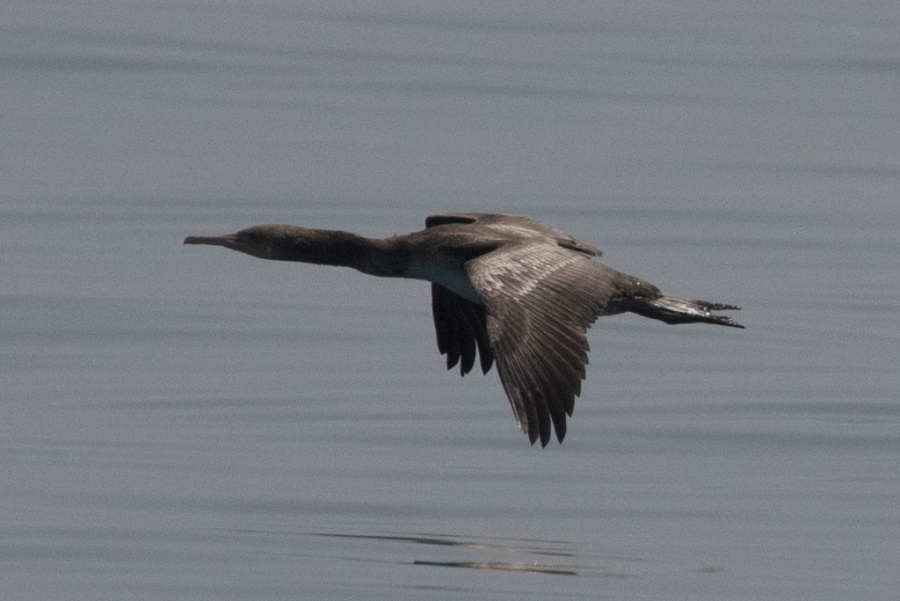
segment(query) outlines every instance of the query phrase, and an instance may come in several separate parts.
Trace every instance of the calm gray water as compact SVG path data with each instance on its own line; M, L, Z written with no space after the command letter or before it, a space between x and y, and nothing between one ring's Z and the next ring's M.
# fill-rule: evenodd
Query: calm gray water
M0 396L0 585L3 599L773 599L894 599L900 584L900 375L900 236L900 10L890 3L792 2L665 3L339 2L133 2L48 0L7 5L0 28ZM747 330L669 326L634 316L603 317L591 331L592 363L565 444L532 449L517 429L495 373L462 379L445 371L434 344L427 284L373 279L348 270L266 262L218 249L181 246L185 235L232 231L255 223L286 222L380 236L420 229L427 214L463 210L515 212L538 218L602 248L608 265L647 278L671 294L741 304Z

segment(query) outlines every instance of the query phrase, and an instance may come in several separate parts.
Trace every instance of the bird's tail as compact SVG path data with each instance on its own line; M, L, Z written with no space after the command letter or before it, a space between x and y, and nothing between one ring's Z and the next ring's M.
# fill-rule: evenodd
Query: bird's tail
M656 299L642 298L629 299L626 310L671 324L690 323L708 323L739 328L745 328L727 316L713 315L712 311L731 310L740 310L740 307L725 304L715 303L699 300L688 300L667 296L662 296Z

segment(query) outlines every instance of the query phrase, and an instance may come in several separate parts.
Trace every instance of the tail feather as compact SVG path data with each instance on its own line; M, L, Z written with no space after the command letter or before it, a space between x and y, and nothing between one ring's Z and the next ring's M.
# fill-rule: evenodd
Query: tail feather
M741 310L737 306L698 300L688 300L667 296L662 296L656 299L640 298L631 299L626 310L671 324L690 323L708 323L744 329L744 326L734 321L729 316L715 315L711 311L732 310Z

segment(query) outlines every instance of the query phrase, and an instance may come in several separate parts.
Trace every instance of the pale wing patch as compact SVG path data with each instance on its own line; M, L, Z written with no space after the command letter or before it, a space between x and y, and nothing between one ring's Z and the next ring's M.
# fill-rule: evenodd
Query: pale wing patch
M550 244L528 244L509 250L505 249L496 251L479 260L485 268L479 270L479 281L475 288L484 287L491 291L522 297L531 293L555 273L565 270L574 264L582 262L585 258Z

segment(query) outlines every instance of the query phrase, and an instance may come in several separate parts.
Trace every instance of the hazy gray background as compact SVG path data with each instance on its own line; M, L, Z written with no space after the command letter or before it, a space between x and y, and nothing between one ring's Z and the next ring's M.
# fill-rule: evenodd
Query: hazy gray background
M810 599L893 599L900 588L900 406L897 399L900 298L900 10L893 3L795 2L598 3L594 2L122 2L54 0L5 4L0 32L0 585L9 599ZM591 332L592 365L565 444L532 449L518 430L496 377L446 374L434 344L427 284L373 279L348 270L265 262L219 249L182 247L185 235L229 232L255 223L286 222L380 236L420 229L429 213L466 210L516 212L535 217L604 249L607 264L650 280L672 294L739 304L747 330L668 326L629 315L602 319Z

